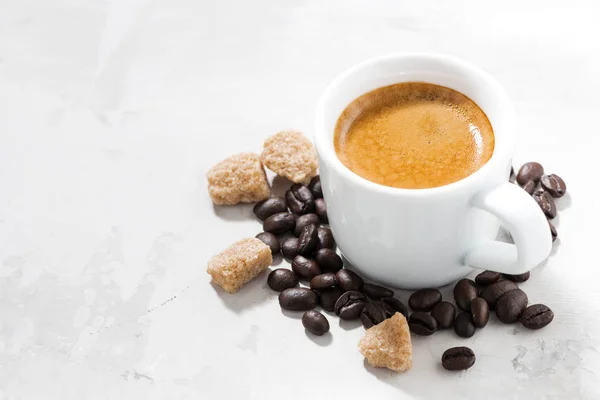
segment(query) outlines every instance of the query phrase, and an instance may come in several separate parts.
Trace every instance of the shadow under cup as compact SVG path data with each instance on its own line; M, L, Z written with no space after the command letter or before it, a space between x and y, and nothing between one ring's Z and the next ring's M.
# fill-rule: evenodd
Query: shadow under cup
M472 270L464 262L465 254L479 242L496 238L500 220L490 214L471 205L472 198L481 192L506 182L509 174L514 144L513 130L514 110L505 92L491 76L473 65L448 56L417 54L396 54L371 60L352 68L335 79L327 88L319 101L316 112L315 141L324 196L327 203L330 224L340 250L355 269L370 279L398 287L412 289L444 285L462 277ZM495 146L491 159L477 171L463 179L448 185L425 189L402 189L379 185L357 175L344 166L338 158L334 148L334 131L339 116L350 103L360 96L375 89L402 82L423 82L447 87L465 95L475 102L487 116L494 131Z

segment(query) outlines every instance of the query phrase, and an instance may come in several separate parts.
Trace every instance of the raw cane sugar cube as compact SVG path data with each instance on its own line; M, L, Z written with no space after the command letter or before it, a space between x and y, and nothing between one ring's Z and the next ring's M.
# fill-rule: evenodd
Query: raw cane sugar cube
M409 328L405 317L400 313L396 313L394 316L366 330L364 337L359 342L359 349L370 365L376 367L384 367L397 372L403 372L411 368L412 364L412 348Z
M211 275L214 282L230 293L235 293L244 285L258 275L272 263L272 256L270 248L260 240L256 238L247 238L239 241L231 245L227 249L211 258L208 263L207 272Z
M284 177L295 183L302 183L307 184L317 173L317 156L316 151L312 143L303 133L291 130L287 130L275 134L267 138L264 143L264 148L261 156L261 160L264 165L272 171L279 175Z
M213 166L208 172L206 176L208 181L208 191L214 203L221 205L231 205L243 202L254 202L263 200L270 197L270 189L265 172L258 155L251 153L240 153L230 157Z

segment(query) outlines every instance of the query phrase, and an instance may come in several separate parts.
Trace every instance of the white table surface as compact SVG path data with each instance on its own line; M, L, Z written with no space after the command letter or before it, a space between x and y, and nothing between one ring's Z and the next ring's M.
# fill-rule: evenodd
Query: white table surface
M600 330L597 185L600 95L600 4L596 1L485 1L313 0L291 1L175 0L0 0L0 399L184 399L341 398L489 398L600 399ZM470 339L460 339L448 330L427 338L414 337L414 367L404 375L367 367L356 347L364 328L330 317L331 333L319 339L306 334L296 313L282 313L264 274L232 296L213 286L205 271L208 258L234 241L261 231L249 206L213 207L206 189L205 172L215 163L238 151L260 151L265 136L290 127L311 134L314 104L328 82L347 67L372 56L399 51L442 52L462 57L490 71L506 88L518 109L520 141L514 163L537 160L566 179L571 194L559 202L559 240L550 259L522 286L532 303L544 302L554 309L555 322L538 332L494 321ZM477 353L477 364L467 372L448 373L439 366L442 352L454 345L469 345Z

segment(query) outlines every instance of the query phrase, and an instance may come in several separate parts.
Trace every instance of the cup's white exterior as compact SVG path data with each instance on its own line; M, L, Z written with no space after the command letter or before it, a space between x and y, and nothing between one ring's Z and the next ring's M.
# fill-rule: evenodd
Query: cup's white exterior
M418 288L444 285L466 275L472 268L465 264L469 252L478 253L472 256L475 262L486 263L485 259L495 254L509 264L514 257L513 265L494 268L499 271L516 273L528 270L548 255L550 250L550 234L527 246L536 248L537 254L517 263L516 248L501 248L497 242L488 251L484 245L495 239L499 225L498 218L482 209L487 198L477 200L477 196L502 186L500 198L515 196L523 206L537 231L532 233L540 237L541 222L548 224L534 201L503 187L508 178L514 143L514 113L512 105L504 91L495 80L478 68L456 59L440 55L400 54L381 57L356 66L334 80L325 91L317 106L315 140L319 158L320 175L330 223L338 247L353 267L366 277L401 288ZM383 186L364 179L347 169L335 155L333 135L337 119L346 106L359 96L376 88L405 81L421 81L445 86L461 92L477 103L488 116L495 132L495 148L492 158L477 172L458 182L441 187L428 189L400 189ZM488 211L504 215L511 212L503 210L498 211L490 207Z

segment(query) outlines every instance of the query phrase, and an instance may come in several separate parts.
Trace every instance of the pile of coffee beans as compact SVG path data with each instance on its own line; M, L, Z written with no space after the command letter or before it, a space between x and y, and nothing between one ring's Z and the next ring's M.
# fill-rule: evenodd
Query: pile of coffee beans
M360 320L366 330L399 312L406 316L411 333L428 337L439 330L452 328L458 336L468 338L487 325L493 311L499 320L507 324L519 322L528 329L541 329L553 320L553 310L542 304L529 305L529 298L516 284L529 280L530 274L510 275L489 271L482 272L473 280L465 278L457 281L453 292L455 305L445 300L439 290L431 288L415 291L409 298L408 305L413 312L409 313L407 306L395 296L392 289L366 282L355 272L345 269L343 259L335 252L335 241L328 226L327 208L323 198L319 175L307 185L293 184L283 198L273 197L255 204L254 213L263 223L263 231L256 236L271 248L273 255L280 254L291 262L291 269L279 268L272 271L267 278L268 287L278 292L281 309L304 312L301 322L307 331L315 335L323 335L329 331L329 321L321 312L314 310L318 304L323 310L335 313L341 320ZM555 198L563 196L567 190L564 181L556 174L544 175L543 167L539 163L531 162L524 165L516 175L511 171L511 181L515 181L534 198L547 217L553 241L557 238L556 230L549 220L556 216ZM475 362L475 353L467 347L456 347L447 350L442 357L442 366L448 370L462 370L470 368ZM300 283L307 287L299 287Z
M554 199L562 197L566 194L567 187L563 179L559 176L555 174L546 174L542 165L537 162L528 162L521 167L515 176L514 169L511 169L510 181L517 184L533 197L544 213L548 220L549 229L554 243L558 235L557 231L551 220L555 218L557 214L556 204Z

